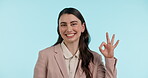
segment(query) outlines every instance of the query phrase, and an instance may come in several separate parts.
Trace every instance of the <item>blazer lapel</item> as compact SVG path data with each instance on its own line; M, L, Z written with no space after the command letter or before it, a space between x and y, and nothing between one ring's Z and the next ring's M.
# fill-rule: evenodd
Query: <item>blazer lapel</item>
M64 59L61 46L60 44L59 44L55 46L55 51L56 55L55 53L55 59L57 63L62 74L64 78L68 78L68 75L65 62Z
M82 78L80 77L84 78L86 77L82 77L86 75L85 74L82 69L81 66L82 60L79 60L79 61L75 75L75 78Z
M86 78L86 76L81 67L82 61L81 59L78 64L77 70L75 76L75 78ZM91 72L93 72L93 68L94 66L92 65L95 65L91 62L89 67Z

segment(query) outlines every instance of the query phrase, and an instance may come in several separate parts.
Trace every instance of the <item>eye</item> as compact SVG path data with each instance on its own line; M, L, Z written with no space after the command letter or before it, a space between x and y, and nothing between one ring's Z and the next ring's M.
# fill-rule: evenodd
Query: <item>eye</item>
M71 26L76 26L78 24L76 23L72 23Z
M66 24L62 24L59 26L68 26Z

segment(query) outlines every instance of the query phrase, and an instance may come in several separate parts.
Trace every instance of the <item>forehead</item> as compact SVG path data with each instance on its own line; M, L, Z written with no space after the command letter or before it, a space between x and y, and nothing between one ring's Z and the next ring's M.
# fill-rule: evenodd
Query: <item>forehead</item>
M59 20L59 24L61 22L67 22L76 21L80 22L80 21L77 17L72 14L65 14L61 15L61 16Z

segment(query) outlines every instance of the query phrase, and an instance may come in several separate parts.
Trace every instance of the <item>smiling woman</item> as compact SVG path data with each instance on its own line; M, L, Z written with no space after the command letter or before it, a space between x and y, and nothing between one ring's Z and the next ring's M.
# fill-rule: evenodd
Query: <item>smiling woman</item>
M60 23L59 28L60 34L64 40L64 42L68 44L69 43L75 43L73 42L78 43L79 41L79 39L82 32L84 32L85 27L84 24L82 24L80 20L72 14L64 14L60 17L59 22ZM74 55L74 52L73 53Z
M89 33L88 33L85 21L83 17L79 11L77 9L73 8L64 8L60 13L58 19L58 25L57 30L59 37L57 41L54 45L43 50L39 52L39 56L34 71L34 78L116 78L116 59L114 56L114 50L117 45L118 45L119 41L119 39L114 45L114 41L115 35L113 35L111 40L110 41L109 37L107 32L106 35L107 43L103 42L102 43L99 48L100 52L102 53L105 58L106 65L103 64L101 55L100 55L97 53L90 50L88 46L90 39ZM104 45L105 49L101 49Z

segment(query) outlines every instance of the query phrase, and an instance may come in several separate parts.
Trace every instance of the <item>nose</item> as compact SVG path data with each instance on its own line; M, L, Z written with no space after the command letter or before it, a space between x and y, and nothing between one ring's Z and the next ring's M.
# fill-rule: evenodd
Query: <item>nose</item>
M67 28L68 33L69 32L72 31L72 26L68 25Z

